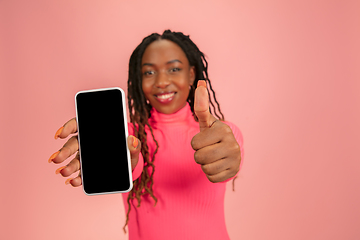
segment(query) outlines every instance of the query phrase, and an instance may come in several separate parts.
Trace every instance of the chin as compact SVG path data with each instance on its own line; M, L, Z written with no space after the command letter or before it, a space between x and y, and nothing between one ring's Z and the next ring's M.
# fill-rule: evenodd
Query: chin
M164 114L172 114L180 110L183 107L175 106L163 106L159 107L155 107L155 109L159 112L163 113Z

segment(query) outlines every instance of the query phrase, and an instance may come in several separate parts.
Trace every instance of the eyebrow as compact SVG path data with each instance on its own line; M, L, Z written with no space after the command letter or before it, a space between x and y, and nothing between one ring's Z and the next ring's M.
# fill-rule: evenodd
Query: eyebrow
M176 62L182 63L180 60L176 59L169 61L165 64L170 64ZM141 66L152 66L155 64L149 63L145 63Z

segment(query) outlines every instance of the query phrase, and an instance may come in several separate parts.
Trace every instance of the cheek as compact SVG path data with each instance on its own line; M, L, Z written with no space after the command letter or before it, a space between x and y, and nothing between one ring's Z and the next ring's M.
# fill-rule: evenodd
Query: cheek
M142 89L144 94L146 95L150 94L151 90L151 83L150 85L149 81L142 81Z
M178 88L181 93L182 98L187 99L188 96L190 91L190 86L188 82L183 82L180 87L179 85Z
M180 72L171 76L172 81L177 87L183 89L181 88L187 87L185 86L189 84L189 76L187 71L184 71Z
M190 86L191 86L191 82L188 77L188 76L183 77L185 78L181 78L184 80L180 82L178 86L179 86L180 89L184 91L188 91Z

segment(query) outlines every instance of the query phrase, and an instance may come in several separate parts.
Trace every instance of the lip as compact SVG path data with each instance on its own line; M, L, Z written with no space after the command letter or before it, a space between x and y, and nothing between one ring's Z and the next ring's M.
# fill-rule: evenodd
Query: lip
M171 102L173 100L176 93L177 92L165 92L157 94L154 95L156 100L161 103L165 104Z

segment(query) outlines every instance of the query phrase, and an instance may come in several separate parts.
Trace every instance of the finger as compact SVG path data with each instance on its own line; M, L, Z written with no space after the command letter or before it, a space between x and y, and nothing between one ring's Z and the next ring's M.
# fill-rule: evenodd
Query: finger
M68 178L65 182L65 184L68 184L66 185L70 184L74 187L78 187L82 185L81 173L79 171L79 175L77 177L73 178Z
M61 163L69 157L79 150L79 145L77 135L76 136L72 136L63 146L60 150L51 155L51 156L49 159L49 163L52 162L57 163L55 164Z
M200 127L200 131L204 130L205 128L209 128L217 119L213 116L211 114L209 110L209 97L208 92L206 86L206 82L203 80L199 80L195 91L194 100L194 111L196 115L198 118Z
M56 170L56 174L61 174L63 177L67 177L80 170L80 165L79 154L77 154L73 160L68 164L65 166L61 167Z
M129 135L127 141L128 141L128 145L130 153L131 161L132 170L135 168L139 160L139 156L141 149L141 143L139 139L138 140L135 136Z
M196 163L203 165L212 163L232 155L232 151L228 151L225 147L225 143L217 143L212 145L204 147L198 150L194 153L194 159Z
M221 159L214 162L212 162L208 164L201 165L201 167L203 171L206 175L210 175L210 176L219 174L220 173L231 168L231 161L228 161L228 159Z
M55 136L54 138L56 139L61 138L65 138L69 136L69 135L77 132L77 125L76 118L72 118L56 131Z
M194 136L191 141L191 145L192 147L195 151L206 146L212 145L220 142L225 141L232 137L233 139L233 136L231 128L226 124L220 121L216 121L216 124L215 124L210 128L205 129Z
M235 176L236 172L235 174L229 169L226 170L214 175L206 175L206 176L209 180L210 182L215 183L222 182L234 176Z

